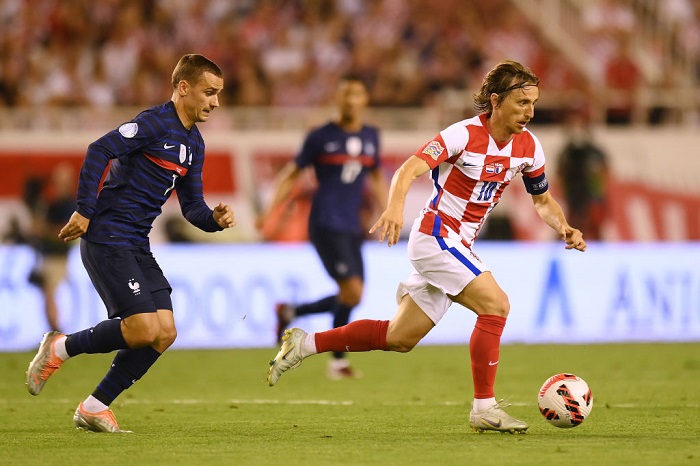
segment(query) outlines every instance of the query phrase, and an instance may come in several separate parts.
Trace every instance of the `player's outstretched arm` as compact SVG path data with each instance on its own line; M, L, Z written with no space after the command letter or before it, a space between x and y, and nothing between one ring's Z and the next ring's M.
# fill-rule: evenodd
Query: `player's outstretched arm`
M566 244L566 249L575 249L582 251L586 251L586 242L584 241L582 232L568 224L560 206L548 190L546 193L531 196L538 215L553 229L558 233L560 237Z
M296 182L302 172L297 166L294 161L289 161L277 175L275 181L273 194L269 205L260 212L255 220L256 226L259 230L262 230L267 219L275 209L287 199L288 199Z
M391 246L397 243L399 239L403 224L403 213L406 196L410 187L415 179L427 172L430 168L426 162L416 156L412 156L402 164L393 175L388 197L387 207L380 217L369 230L370 235L379 229L379 241L382 242L387 238L387 244Z
M213 209L213 215L214 219L220 227L224 229L234 227L236 224L234 213L232 209L229 205L220 202L218 206Z
M73 213L68 222L59 232L58 237L65 242L69 242L82 236L87 230L90 223L90 220L80 214L77 211Z

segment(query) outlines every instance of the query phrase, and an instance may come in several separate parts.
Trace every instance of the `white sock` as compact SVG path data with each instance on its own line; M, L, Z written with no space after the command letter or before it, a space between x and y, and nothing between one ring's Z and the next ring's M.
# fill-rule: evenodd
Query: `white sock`
M331 358L329 361L329 365L332 369L339 370L341 369L350 367L350 363L348 359L344 357L345 358Z
M306 357L317 353L315 341L315 333L308 333L302 343L301 348L301 353L302 357Z
M65 342L67 337L64 335L56 339L53 347L55 355L63 361L67 360L70 356L67 354Z
M101 412L109 408L108 406L98 400L91 395L86 398L86 399L83 403L83 409L88 412L93 413Z
M495 397L490 398L482 399L474 399L473 404L472 411L478 412L491 407L495 405L496 401Z

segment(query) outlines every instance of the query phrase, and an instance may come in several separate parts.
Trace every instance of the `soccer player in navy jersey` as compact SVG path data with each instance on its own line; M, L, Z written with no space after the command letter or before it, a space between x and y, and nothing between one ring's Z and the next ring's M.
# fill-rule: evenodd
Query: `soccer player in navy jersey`
M277 339L281 338L282 333L294 317L327 312L333 313L333 326L338 327L348 323L352 309L360 303L364 285L364 269L361 247L364 237L360 216L367 179L372 197L383 208L386 204L388 187L380 166L380 151L379 132L377 128L363 123L363 112L368 103L368 92L362 80L355 75L347 75L340 80L336 93L337 119L309 132L297 156L278 175L276 188L266 212L258 220L259 227L273 210L287 198L303 169L313 166L318 182L318 188L313 197L308 229L309 237L327 272L337 283L339 292L309 303L295 305L284 303L277 304ZM335 351L328 367L328 376L334 379L360 376L350 366L343 352Z
M38 350L27 371L27 386L31 395L38 395L49 377L69 358L85 353L107 353L118 350L110 369L91 395L78 405L73 418L75 427L96 432L129 432L120 429L109 406L119 394L141 378L176 338L170 285L151 252L148 235L154 220L161 212L162 206L175 189L184 217L203 231L213 232L236 226L232 208L221 201L212 211L203 199L201 173L204 160L204 141L195 123L207 121L212 111L219 106L218 96L223 88L223 76L219 67L202 55L188 54L180 59L172 74L173 93L171 101L147 110L90 144L80 174L76 210L57 236L66 242L81 238L80 250L83 263L108 312L108 319L88 329L67 335L54 331L45 334ZM109 164L109 171L100 190L100 181Z

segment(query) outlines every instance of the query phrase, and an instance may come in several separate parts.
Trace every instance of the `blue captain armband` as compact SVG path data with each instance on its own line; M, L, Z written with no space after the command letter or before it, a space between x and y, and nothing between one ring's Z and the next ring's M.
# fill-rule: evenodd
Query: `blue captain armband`
M523 180L526 189L529 194L534 195L542 194L548 191L548 182L546 177L543 172L542 174L534 178L530 178L526 176L523 176Z

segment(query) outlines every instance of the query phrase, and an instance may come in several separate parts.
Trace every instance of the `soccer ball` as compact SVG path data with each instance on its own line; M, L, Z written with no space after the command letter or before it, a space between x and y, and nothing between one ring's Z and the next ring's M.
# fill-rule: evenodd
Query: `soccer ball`
M593 404L593 399L591 391L587 383L579 377L573 374L562 373L553 376L546 380L540 389L538 395L538 404L540 412L551 425L562 428L572 428L581 424L590 414Z

